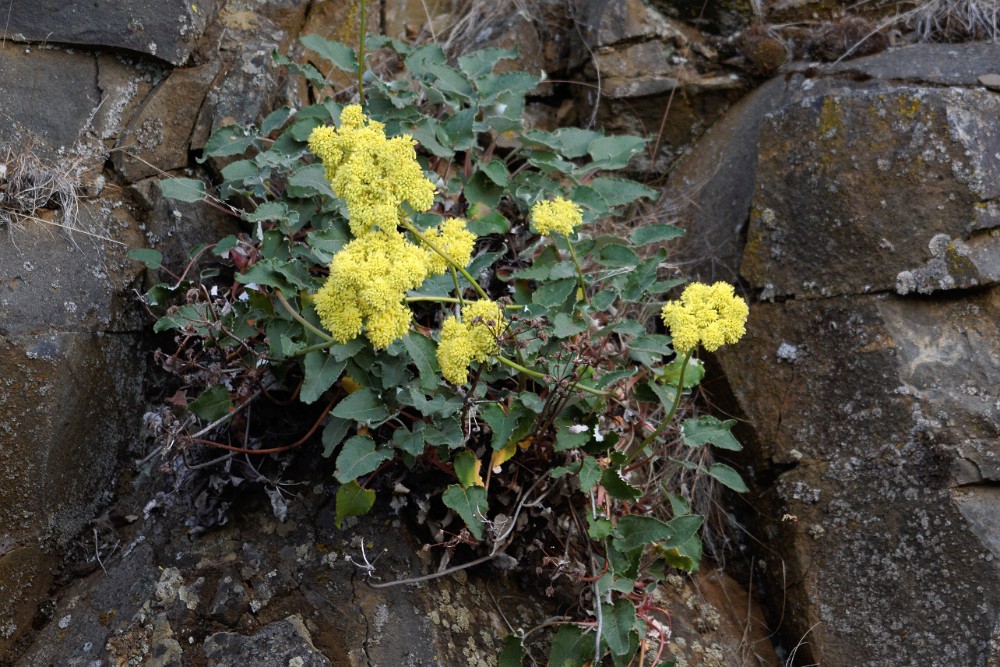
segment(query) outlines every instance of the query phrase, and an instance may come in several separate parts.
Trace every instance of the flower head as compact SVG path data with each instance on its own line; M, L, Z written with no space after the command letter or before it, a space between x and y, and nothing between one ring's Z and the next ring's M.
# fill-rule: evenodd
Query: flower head
M349 105L342 110L339 129L327 126L314 128L309 138L309 147L323 162L326 177L336 195L346 201L351 231L356 236L362 236L376 227L384 231L395 231L404 201L415 211L427 211L433 204L435 186L425 177L416 157L413 139L408 135L386 138L383 124L365 117L359 105Z
M331 261L329 278L317 293L314 302L322 323L338 342L345 342L359 335L364 327L366 335L376 348L383 348L407 333L412 314L403 301L406 291L417 287L426 279L428 270L425 250L407 241L403 235L396 232L375 231L353 240L336 253Z
M674 349L682 355L693 351L700 343L708 352L713 352L723 345L736 343L745 333L745 325L749 312L746 302L734 294L734 287L724 282L717 282L711 286L700 283L692 283L686 287L679 301L671 301L664 305L661 315L665 325L670 328Z
M466 382L469 364L474 361L483 363L499 351L499 338L507 327L502 308L492 301L481 300L467 303L463 310L463 320L453 317L446 318L441 330L441 338L437 352L438 361L445 379L458 386Z
M582 212L579 206L569 200L559 197L552 200L538 202L531 207L531 218L538 233L543 235L562 234L567 236L571 235L576 227L582 224Z
M475 235L467 229L465 220L458 218L451 218L444 221L436 228L425 233L429 241L463 268L469 263L476 239ZM428 266L430 275L437 275L445 273L448 269L448 262L435 251L428 248Z

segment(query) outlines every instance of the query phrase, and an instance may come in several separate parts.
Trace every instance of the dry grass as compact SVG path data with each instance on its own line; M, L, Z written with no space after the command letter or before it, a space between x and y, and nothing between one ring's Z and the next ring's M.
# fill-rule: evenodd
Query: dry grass
M927 0L907 14L913 14L908 18L907 25L914 29L921 41L939 41L950 42L976 40L987 40L994 41L1000 39L1000 0Z
M44 160L34 151L29 140L18 148L6 147L0 153L0 227L6 227L9 233L21 221L42 219L38 212L47 209L56 209L61 212L58 225L71 232L77 228L83 160L79 158L67 158L57 161Z

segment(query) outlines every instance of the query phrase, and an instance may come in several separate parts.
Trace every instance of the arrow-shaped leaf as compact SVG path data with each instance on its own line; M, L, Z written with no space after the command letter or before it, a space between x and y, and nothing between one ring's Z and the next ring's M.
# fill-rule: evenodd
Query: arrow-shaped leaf
M472 535L478 540L482 540L485 514L488 508L486 492L483 487L475 486L464 488L456 483L448 487L442 495L442 499L445 505L456 512L462 518Z

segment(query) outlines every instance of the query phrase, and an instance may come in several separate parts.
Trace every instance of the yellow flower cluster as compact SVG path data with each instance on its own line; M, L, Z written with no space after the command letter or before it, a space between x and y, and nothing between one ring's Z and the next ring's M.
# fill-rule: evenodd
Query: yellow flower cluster
M679 301L671 301L664 305L661 315L665 325L670 328L674 349L680 354L686 354L692 351L700 344L709 352L713 352L723 345L736 343L745 333L745 325L749 312L746 302L734 294L734 287L724 282L717 282L710 286L700 283L692 283L686 287Z
M575 228L582 223L582 212L579 206L569 200L557 196L554 200L546 201L541 201L532 206L531 215L536 231L540 234L549 236L556 233L568 236L572 234Z
M406 291L417 288L428 276L428 251L409 242L398 232L373 231L350 242L332 258L329 278L315 296L314 304L322 323L337 341L344 343L360 334L363 326L367 337L376 349L386 348L392 341L406 335L413 315L403 301Z
M416 157L413 139L408 135L386 138L383 124L365 117L360 105L349 105L342 110L340 128L325 126L314 129L309 138L309 147L323 162L326 176L335 194L346 202L351 232L359 238L376 227L384 231L395 231L404 201L415 211L427 211L433 204L435 186L425 177Z
M437 248L443 252L459 266L464 267L470 262L475 243L477 237L466 228L466 221L460 218L452 218L444 221L435 229L425 234L428 239ZM430 275L439 275L445 273L448 269L448 262L436 252L428 248L428 266Z
M441 338L437 352L438 361L444 378L453 384L460 385L466 383L469 364L474 361L482 363L500 350L498 340L506 328L506 321L501 307L494 302L485 300L466 303L463 312L464 322L452 316L445 320L441 330Z

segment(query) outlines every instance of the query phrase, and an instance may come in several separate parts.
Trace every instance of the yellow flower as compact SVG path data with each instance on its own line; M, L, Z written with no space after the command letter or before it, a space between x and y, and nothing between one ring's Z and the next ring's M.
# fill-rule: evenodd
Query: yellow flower
M336 129L328 126L315 128L309 136L309 148L322 160L327 178L335 194L346 202L351 232L359 237L376 228L386 231L395 231L404 202L415 211L427 211L434 203L434 185L425 177L416 157L413 139L408 135L386 138L383 124L365 117L359 105L349 105L342 110L340 127Z
M569 200L557 196L554 200L537 202L531 209L531 218L538 233L542 235L562 234L567 236L571 235L576 227L582 224L582 212L579 206Z
M366 335L376 348L383 348L407 333L412 314L403 301L406 291L418 287L427 277L426 251L409 242L400 233L375 231L352 241L335 254L331 262L329 278L315 296L314 303L322 323L337 341L343 343L359 335L364 327Z
M734 287L724 282L717 282L710 286L700 283L692 283L686 287L679 301L671 301L664 305L661 315L665 325L670 328L674 349L681 354L691 353L700 343L708 352L713 352L723 345L736 343L745 333L745 325L749 312L746 302L734 294Z
M442 325L440 342L436 353L443 377L453 384L460 385L466 382L469 364L474 361L483 363L499 351L499 338L507 327L502 308L492 301L481 300L467 303L463 310L463 322L451 316Z
M434 246L446 254L460 266L464 268L469 263L476 239L475 235L467 229L465 220L458 218L452 218L442 222L438 227L425 233L426 236ZM435 251L428 248L428 266L430 275L437 275L445 273L448 269L448 265L445 259Z

